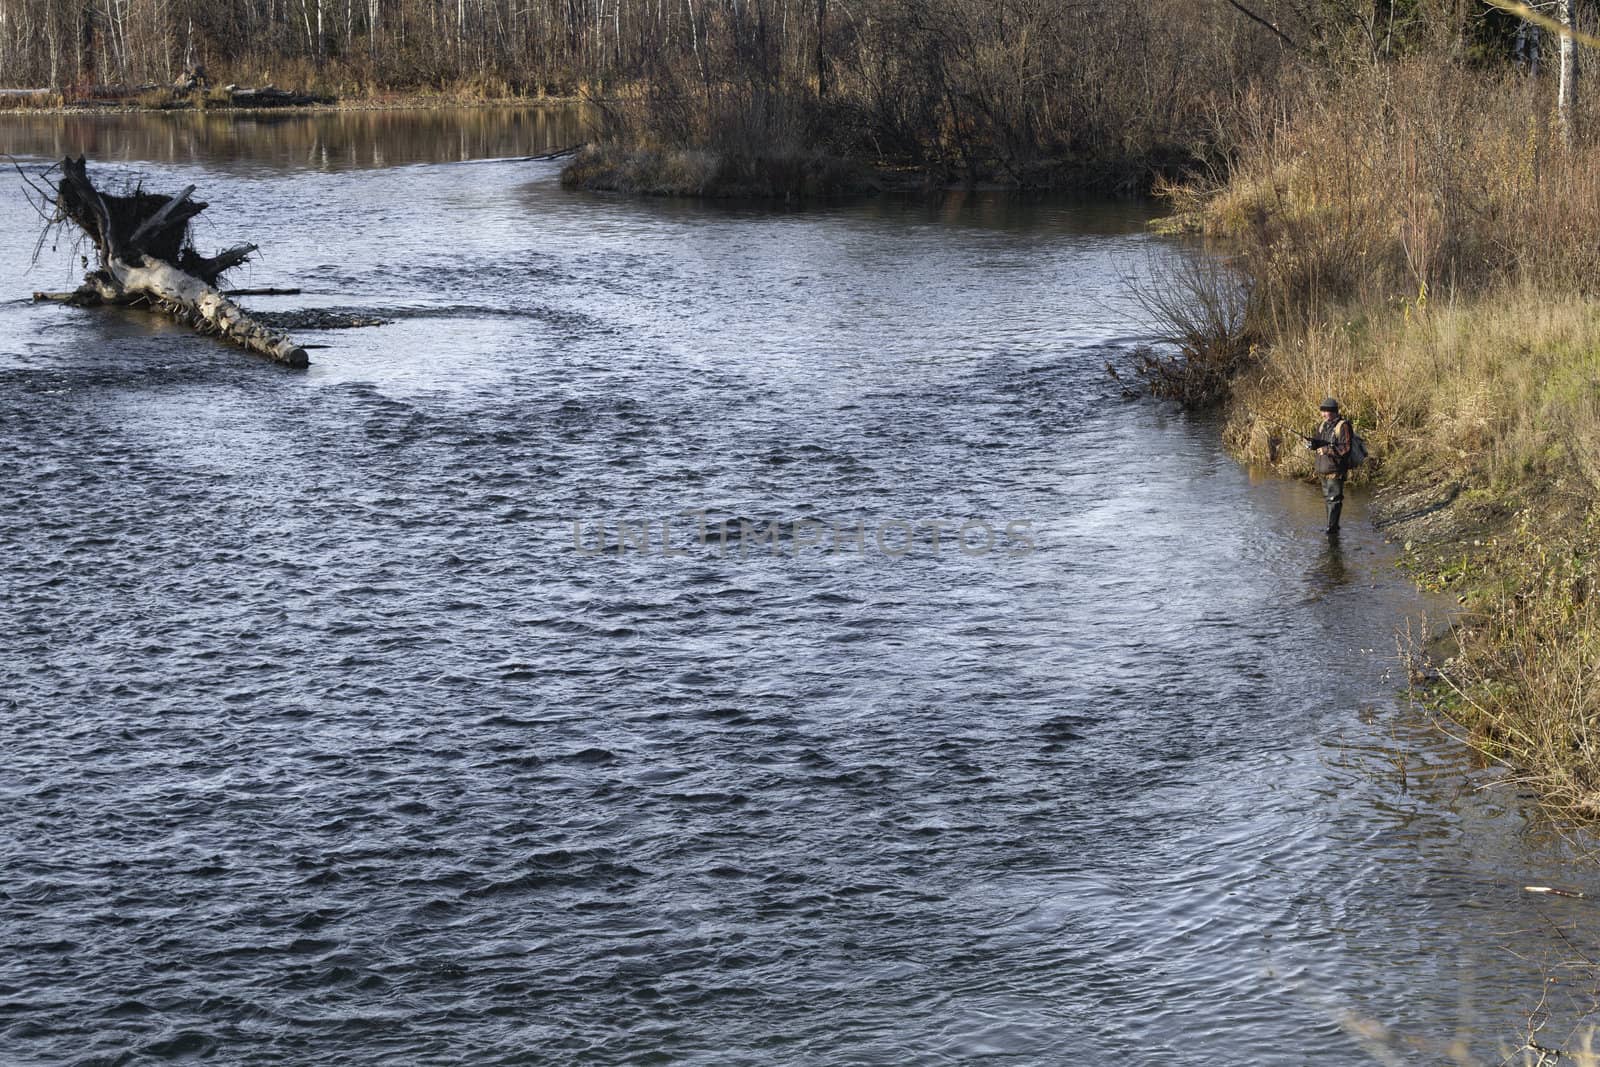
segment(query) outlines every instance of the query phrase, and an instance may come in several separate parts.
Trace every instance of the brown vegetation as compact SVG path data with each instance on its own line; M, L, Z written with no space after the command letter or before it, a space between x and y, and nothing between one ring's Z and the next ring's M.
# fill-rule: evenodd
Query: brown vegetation
M1145 275L1124 279L1155 329L1152 345L1140 347L1132 355L1132 370L1146 393L1196 408L1213 406L1230 397L1237 377L1255 355L1256 346L1251 319L1252 282L1220 255L1195 255L1174 259L1154 259ZM1107 365L1113 376L1121 379L1114 366Z
M1381 64L1396 56L1431 50L1472 62L1530 55L1540 38L1507 14L1457 0L1411 0L1385 5L1334 4L1321 0L1154 0L1136 5L1117 0L861 0L848 6L823 0L336 0L205 2L201 0L0 0L0 68L8 81L86 99L105 86L144 87L154 95L203 65L212 85L275 85L346 101L422 92L466 99L583 95L621 111L610 130L617 185L634 186L660 172L670 182L683 177L683 160L638 166L638 152L707 152L742 186L790 188L794 180L765 172L798 168L810 176L800 184L832 183L815 161L836 158L941 184L955 181L1139 190L1157 177L1199 167L1224 171L1240 145L1251 103L1296 100L1308 72Z
M938 186L955 182L1138 191L1167 176L1228 173L1262 115L1291 112L1307 92L1319 99L1350 70L1383 71L1410 56L1448 54L1460 68L1504 67L1513 56L1530 63L1541 36L1504 11L1447 0L1422 0L1386 5L1345 5L1303 0L1204 3L1023 0L868 0L845 11L821 2L793 8L783 0L704 4L687 37L617 69L622 84L640 90L611 105L613 121L603 140L637 162L639 153L708 152L727 159L832 155ZM634 186L652 168L635 166L635 179L612 184Z

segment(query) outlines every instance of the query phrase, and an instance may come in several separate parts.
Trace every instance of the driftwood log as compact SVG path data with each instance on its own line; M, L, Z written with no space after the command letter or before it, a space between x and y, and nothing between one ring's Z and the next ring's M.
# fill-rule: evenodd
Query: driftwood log
M98 192L87 175L85 159L66 158L61 165L61 174L48 201L54 206L53 222L74 224L94 243L99 263L71 293L34 293L34 300L53 300L84 306L111 304L153 307L204 333L216 335L291 367L307 366L306 350L281 333L256 322L218 287L223 273L246 262L257 245L239 245L205 258L192 245L188 224L208 206L192 198L193 185L172 196L149 194L137 189L125 196Z
M232 106L246 108L297 106L306 106L324 102L324 98L301 93L282 90L270 85L258 88L247 88L234 85L225 86Z

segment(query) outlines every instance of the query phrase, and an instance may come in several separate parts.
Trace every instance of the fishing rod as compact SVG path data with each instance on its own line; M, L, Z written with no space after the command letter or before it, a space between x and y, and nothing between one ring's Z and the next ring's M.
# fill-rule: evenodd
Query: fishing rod
M1311 436L1263 415L1253 409L1246 407L1246 411L1253 417L1274 427L1291 433L1310 443L1318 443L1319 448L1328 444L1323 439Z

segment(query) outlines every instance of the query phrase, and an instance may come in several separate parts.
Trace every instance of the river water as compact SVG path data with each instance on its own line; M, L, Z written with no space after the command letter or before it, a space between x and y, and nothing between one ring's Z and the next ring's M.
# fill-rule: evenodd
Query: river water
M1449 1041L1490 1063L1518 1042L1549 974L1547 1045L1566 1040L1589 902L1527 895L1524 884L1584 885L1588 869L1401 698L1394 630L1423 609L1354 500L1339 550L1323 541L1316 489L1251 474L1221 451L1214 426L1122 397L1102 368L1148 332L1123 280L1165 249L1139 207L975 194L787 211L564 193L553 162L505 162L579 139L571 114L503 112L296 116L243 123L212 115L1 118L12 153L36 163L87 147L101 182L200 188L203 248L252 239L263 252L234 284L304 286L304 295L246 301L259 310L344 309L391 320L370 329L302 331L315 363L293 373L139 314L29 305L28 292L74 285L77 259L65 238L25 269L40 226L16 187L0 213L0 549L0 1031L7 1065L211 1058L230 1063L890 1063L1371 1064L1361 1036L1391 1026L1411 1062L1444 1062Z

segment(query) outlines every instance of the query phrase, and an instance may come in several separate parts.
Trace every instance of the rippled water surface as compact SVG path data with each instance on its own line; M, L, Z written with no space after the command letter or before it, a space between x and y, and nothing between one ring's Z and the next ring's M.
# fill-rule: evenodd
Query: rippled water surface
M1351 1018L1418 1038L1430 1063L1458 1036L1489 1060L1518 1029L1588 904L1524 895L1522 885L1587 878L1397 698L1393 628L1419 608L1356 500L1341 551L1322 541L1315 488L1253 477L1221 452L1214 427L1123 400L1102 367L1146 332L1122 279L1161 250L1136 207L972 195L782 212L563 193L554 163L452 161L533 154L565 143L569 121L528 115L479 138L481 117L391 116L358 136L296 125L171 147L145 117L97 122L99 175L201 190L203 246L253 239L264 251L237 284L304 286L304 296L254 299L257 309L354 308L393 320L381 328L303 333L315 365L294 374L139 314L0 303L0 864L0 1062L107 1064L209 1056L228 1063L892 1063L1369 1064ZM2 299L73 285L77 258L64 240L23 271L39 225L15 190L0 214ZM15 150L47 159L85 142L73 126L7 119ZM774 538L698 544L698 512ZM621 521L649 522L648 550L617 547Z

